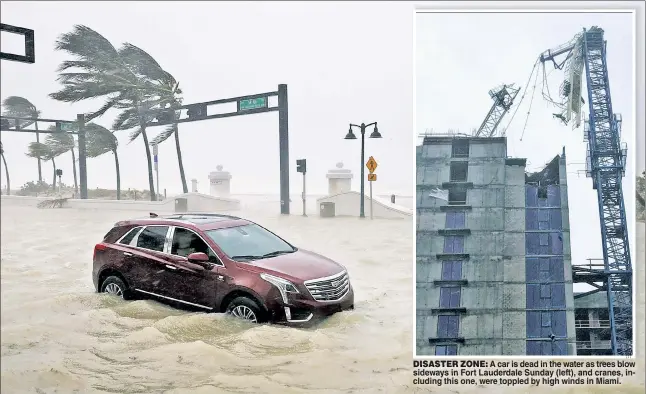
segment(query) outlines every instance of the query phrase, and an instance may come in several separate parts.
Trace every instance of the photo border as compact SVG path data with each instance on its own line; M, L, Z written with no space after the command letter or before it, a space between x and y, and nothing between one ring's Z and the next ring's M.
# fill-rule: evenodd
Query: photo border
M597 1L589 3L558 2L563 8L559 9L549 2L493 2L489 3L475 2L438 2L431 5L415 6L413 13L413 129L414 134L413 155L417 155L416 149L418 141L417 122L417 15L428 13L481 13L485 14L516 13L632 13L633 52L633 82L632 123L633 133L632 150L637 153L637 130L644 130L643 117L637 117L637 101L641 101L641 107L644 108L643 97L639 97L637 86L644 86L638 71L639 59L644 59L643 48L643 40L638 40L638 17L641 11L643 19L644 3L635 1L630 2L622 1ZM629 247L632 265L633 291L632 297L633 335L633 356L592 356L572 355L564 356L512 355L498 355L442 356L417 354L417 250L417 159L413 171L413 183L415 187L413 217L412 225L415 238L413 245L413 340L413 358L417 360L432 359L546 359L636 359L638 354L637 307L643 305L643 300L638 300L638 282L636 273L642 271L634 269L638 260L636 242L637 219L634 213L633 218L627 218L629 230ZM636 189L637 165L637 154L630 155L630 146L628 162L636 173L628 181ZM509 3L513 3L514 8L509 8ZM465 8L454 8L458 5ZM640 71L643 72L643 63ZM541 9L541 5L547 8Z

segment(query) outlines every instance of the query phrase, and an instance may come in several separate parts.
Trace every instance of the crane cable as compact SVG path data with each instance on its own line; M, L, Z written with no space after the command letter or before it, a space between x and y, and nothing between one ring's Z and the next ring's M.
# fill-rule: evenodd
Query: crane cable
M509 121L504 129L505 130L507 130L512 122L525 97L527 89L529 85L540 60L538 58L534 64L529 77L523 90L523 93L520 100L517 105Z
M535 78L531 97L527 114L520 138L520 141L522 141L525 133L529 118L533 101L535 94L537 81L539 73L537 71Z

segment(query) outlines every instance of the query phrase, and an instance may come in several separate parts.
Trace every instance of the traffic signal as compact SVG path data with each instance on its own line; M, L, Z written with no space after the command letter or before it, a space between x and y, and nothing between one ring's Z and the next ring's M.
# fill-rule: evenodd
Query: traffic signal
M64 174L63 173L62 169L56 169L56 173L55 171L56 176L60 177Z
M195 104L197 105L192 105L188 107L187 114L190 120L191 119L196 119L203 118L207 116L206 106L201 104Z
M297 172L305 174L306 172L306 159L298 159L297 161L296 159L297 168Z

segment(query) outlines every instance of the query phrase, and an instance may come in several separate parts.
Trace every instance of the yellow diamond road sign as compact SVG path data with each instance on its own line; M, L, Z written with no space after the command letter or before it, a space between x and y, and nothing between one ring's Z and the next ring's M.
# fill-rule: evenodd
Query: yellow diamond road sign
M367 162L366 165L367 168L371 174L374 172L378 165L374 157L370 156L370 157Z

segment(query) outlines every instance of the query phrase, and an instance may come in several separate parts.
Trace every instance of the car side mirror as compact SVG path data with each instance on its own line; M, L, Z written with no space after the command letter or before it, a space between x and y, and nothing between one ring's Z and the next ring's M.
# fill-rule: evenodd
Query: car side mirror
M209 258L205 253L201 252L195 252L197 253L193 253L189 254L187 258L189 262L200 265L204 265L209 262Z

